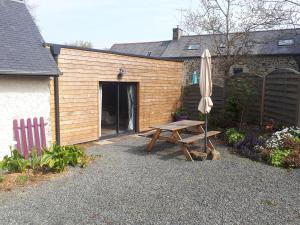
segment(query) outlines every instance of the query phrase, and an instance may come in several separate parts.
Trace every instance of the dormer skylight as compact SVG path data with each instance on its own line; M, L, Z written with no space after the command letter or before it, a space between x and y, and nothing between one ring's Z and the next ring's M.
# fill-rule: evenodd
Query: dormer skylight
M199 50L200 48L200 44L191 44L189 45L188 45L187 49L190 50Z
M282 39L278 41L278 46L289 46L294 45L294 39Z

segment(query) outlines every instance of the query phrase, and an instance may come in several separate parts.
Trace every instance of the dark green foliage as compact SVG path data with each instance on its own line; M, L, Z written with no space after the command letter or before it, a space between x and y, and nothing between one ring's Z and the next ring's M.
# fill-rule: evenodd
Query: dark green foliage
M37 171L41 169L41 157L38 156L37 150L33 150L30 155L30 161L31 169L34 169L32 170Z
M41 167L42 167L48 170L56 172L61 172L65 170L66 166L70 165L71 166L75 166L79 165L84 168L87 164L87 157L84 152L82 148L79 147L74 145L66 146L61 146L54 144L49 150L45 150L43 155L41 159Z
M181 107L177 109L175 113L175 114L177 117L182 116L188 116L188 112L186 108L185 107Z
M12 150L11 152L11 156L5 156L1 163L1 165L2 169L6 169L10 172L20 172L22 173L29 169L30 165L30 161L26 159L21 155L19 153L17 150Z
M249 109L249 105L250 105L252 100L253 100L256 93L255 90L255 85L253 81L248 79L233 77L227 81L226 88L226 96L224 116L226 121L229 125L234 125L238 124L240 130L243 124L243 123L247 121L246 116Z
M82 167L86 167L88 163L88 158L82 148L73 145L67 146L59 146L54 144L50 149L44 150L42 156L38 156L36 149L32 151L29 159L26 159L15 150L11 151L11 156L5 156L3 160L0 163L0 169L9 171L10 172L17 172L24 173L27 169L31 169L35 172L40 171L48 171L61 172L65 170L66 166L70 165L71 166L75 166L79 165Z
M273 150L270 155L270 163L274 166L278 167L282 167L284 165L284 161L286 157L290 154L291 151L287 149L275 149L277 150Z
M234 128L231 128L227 129L227 130L225 134L225 141L226 141L228 145L233 146L241 141L245 138L245 135L242 133L238 131Z

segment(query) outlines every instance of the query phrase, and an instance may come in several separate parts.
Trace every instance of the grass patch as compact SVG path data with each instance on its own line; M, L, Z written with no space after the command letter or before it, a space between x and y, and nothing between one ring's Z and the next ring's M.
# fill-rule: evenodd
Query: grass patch
M4 176L0 176L0 183L4 182L4 178L5 180Z
M274 202L268 199L264 199L266 200L261 200L261 202L262 204L274 207L277 206L277 203Z
M23 185L27 183L29 179L30 178L26 175L19 175L16 179L16 183L19 185Z

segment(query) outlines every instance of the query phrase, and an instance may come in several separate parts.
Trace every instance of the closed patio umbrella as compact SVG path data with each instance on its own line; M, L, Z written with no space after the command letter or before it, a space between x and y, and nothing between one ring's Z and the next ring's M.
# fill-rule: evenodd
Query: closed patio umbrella
M212 74L211 55L210 56L209 50L206 49L203 53L201 57L201 61L200 80L199 84L200 88L201 98L198 108L198 109L201 113L205 114L205 150L207 153L207 136L208 118L208 114L211 110L213 103L211 99L212 91L212 77L211 79Z

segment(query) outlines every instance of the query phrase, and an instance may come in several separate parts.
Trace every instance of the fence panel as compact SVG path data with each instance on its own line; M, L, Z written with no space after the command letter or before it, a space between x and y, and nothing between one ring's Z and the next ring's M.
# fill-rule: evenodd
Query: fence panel
M33 124L31 119L27 119L27 123L25 125L25 120L21 118L20 123L18 120L14 120L13 123L14 137L16 142L16 146L15 147L19 152L22 155L26 158L28 158L30 154L33 149L36 149L39 155L42 153L42 149L47 148L46 143L45 126L47 125L44 121L44 117L40 117L39 120L36 118L33 119ZM32 131L33 128L33 133ZM34 132L34 137L33 135Z
M187 109L189 113L190 119L199 119L199 116L198 105L201 98L199 85L198 84L185 87L183 97L183 106ZM214 105L212 109L211 113L218 113L222 111L224 103L223 91L223 87L218 86L213 84L213 88L212 99Z
M257 124L260 124L261 111L262 105L262 95L263 81L263 77L257 75L246 73L239 73L241 74L234 75L229 78L226 82L226 101L230 96L230 92L231 94L234 89L234 97L238 99L242 99L244 94L246 94L247 91L250 92L249 96L252 96L246 101L248 102L246 111L244 113L245 122ZM249 89L250 90L245 90L245 86ZM236 93L240 93L241 94L236 94Z
M299 110L300 88L300 77L299 72L289 69L278 69L269 74L265 78L265 91L263 113L263 118L265 122L271 119L278 123L280 123L283 125L299 125Z

